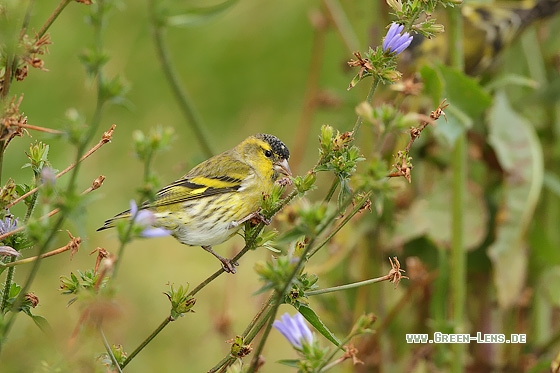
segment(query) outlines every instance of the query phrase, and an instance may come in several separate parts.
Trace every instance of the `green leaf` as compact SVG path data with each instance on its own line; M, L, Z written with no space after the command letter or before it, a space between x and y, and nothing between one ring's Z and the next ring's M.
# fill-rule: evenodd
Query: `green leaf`
M492 104L492 97L479 84L477 80L456 69L441 64L438 68L444 83L444 90L443 95L451 105L456 107L472 119L476 119L483 114L486 109Z
M497 92L495 102L488 116L489 134L489 140L506 175L503 187L503 200L497 221L495 242L488 248L488 254L494 266L494 280L497 290L497 296L499 303L502 308L510 307L516 303L525 284L528 263L527 244L525 238L527 230L531 222L543 183L543 158L542 149L534 127L528 121L513 110L508 101L504 92Z
M318 315L308 306L303 304L299 304L298 310L310 324L314 326L317 331L318 331L326 338L338 347L341 347L339 341L336 337L323 323L320 319Z
M277 363L294 368L298 368L298 363L299 365L300 360L294 359L285 359L277 361Z
M53 330L49 323L48 322L44 317L36 315L30 315L35 324L38 326L40 330L46 334L51 335L53 334Z
M441 102L443 95L443 83L441 77L436 69L428 65L424 65L420 70L420 72L424 86L424 91L430 95L432 99L432 104L435 108Z

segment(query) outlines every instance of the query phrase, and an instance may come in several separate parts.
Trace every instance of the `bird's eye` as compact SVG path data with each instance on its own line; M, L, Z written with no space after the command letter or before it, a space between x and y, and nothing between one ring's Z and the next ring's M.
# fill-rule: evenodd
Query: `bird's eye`
M268 150L264 150L266 151L264 153L267 158L268 158L272 157L272 151Z

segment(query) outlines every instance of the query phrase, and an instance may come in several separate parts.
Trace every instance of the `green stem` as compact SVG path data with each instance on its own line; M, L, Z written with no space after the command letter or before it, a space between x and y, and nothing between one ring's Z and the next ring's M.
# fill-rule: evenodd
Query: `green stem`
M32 283L39 269L42 260L36 260L28 275L27 279L24 285L21 289L19 294L12 308L14 310L18 310L23 302L26 294L29 290ZM38 257L44 254L49 246L51 242L60 229L66 217L60 216L53 226L46 240L44 241L39 250ZM15 320L19 312L13 312L8 319L4 325L3 338L5 339ZM1 346L1 340L0 342L0 348ZM9 268L11 269L15 267Z
M388 275L384 276L353 283L328 288L316 290L306 292L305 295L310 296L324 294L339 291L351 289L363 286L390 280L392 278Z
M215 154L211 146L205 131L205 126L199 114L196 110L191 98L180 82L178 74L174 68L170 58L169 53L164 41L163 32L163 22L158 17L156 6L156 0L150 0L149 5L150 17L152 25L153 35L157 53L161 63L163 71L171 87L173 93L178 103L180 108L187 119L203 151L208 158Z
M463 131L456 141L452 156L453 183L452 192L452 232L450 262L450 273L451 305L454 333L464 333L465 327L466 281L466 253L464 247L464 223L465 207L464 198L466 191L467 156L466 151L467 146L466 135ZM452 66L464 71L463 34L462 17L459 9L450 9L448 13L450 22L449 32L451 57ZM465 355L464 345L455 344L451 347L454 355L451 361L451 372L459 373L464 371Z
M250 344L265 324L270 319L273 301L276 293L274 292L263 306L255 316L251 322L242 334L243 340L245 344ZM225 369L236 360L236 356L229 355L224 358L208 371L208 373L212 373L216 372L221 369Z
M380 79L376 78L374 78L370 87L370 89L366 98L365 102L366 102L370 103L376 90L378 85L379 85ZM356 136L357 131L359 130L363 122L363 117L359 115L355 124L352 131L354 136Z
M122 370L118 362L115 357L110 345L109 344L101 327L100 325L99 327L99 332L104 346L113 364L114 369L119 373L122 373Z
M64 9L72 0L62 0L57 7L49 17L45 23L38 32L37 35L37 39L38 39L43 36L50 27L61 13Z
M120 366L122 368L123 368L130 363L130 362L134 357L155 338L172 320L171 316L168 316L148 337L134 350Z
M327 194L324 199L324 203L329 203L332 198L333 195L340 183L340 180L337 176L333 181L329 190L327 193Z
M348 222L365 204L368 200L368 199L372 192L369 192L363 196L361 203L357 204L351 212L347 215L345 217L342 221L322 242L317 245L317 247L309 252L309 258L311 257L319 250L337 234Z
M8 303L10 290L13 277L15 269L15 267L12 267L8 269L8 273L7 273L5 282L4 284L3 295L0 306L0 311L3 315L5 313ZM16 257L12 256L9 261L8 264L12 262L14 262L15 258Z

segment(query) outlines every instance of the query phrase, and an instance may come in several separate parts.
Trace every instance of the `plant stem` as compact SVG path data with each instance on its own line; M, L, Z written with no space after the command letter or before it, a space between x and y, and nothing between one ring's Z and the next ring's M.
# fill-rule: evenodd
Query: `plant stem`
M355 288L376 283L386 281L391 279L391 276L387 275L380 277L366 280L348 284L322 289L317 290L309 291L305 293L306 296L310 296L324 294L344 290Z
M54 22L64 9L72 0L62 0L57 7L49 17L45 23L38 32L37 35L37 39L38 39L44 35L49 28Z
M358 204L354 208L351 213L347 214L340 224L338 224L336 228L320 243L314 249L309 252L309 257L311 257L319 250L339 232L357 212L364 206L372 192L369 192L363 196L363 200Z
M454 333L463 333L465 329L464 311L466 302L466 253L464 249L464 211L465 207L464 198L466 191L467 156L466 151L466 135L463 131L456 141L452 156L453 183L452 194L452 234L450 260L450 280L452 317L454 328ZM450 22L449 33L452 66L464 71L463 34L462 16L459 9L449 9L448 14ZM452 344L453 356L451 360L451 372L458 373L464 371L465 355L464 345L458 344Z
M370 87L370 89L366 98L365 102L370 103L376 90L379 83L380 79L376 78L374 78ZM363 117L359 115L355 124L352 130L353 135L356 136L357 131L359 130L363 122Z
M157 53L161 63L163 71L171 87L173 93L178 103L180 108L187 119L205 155L209 158L215 154L211 146L205 131L205 126L193 103L191 98L185 89L180 83L179 77L171 61L167 47L165 45L163 34L163 23L158 17L156 6L156 0L149 0L149 6L150 18L152 25L152 31Z
M0 312L3 313L5 312L8 303L11 284L12 282L15 269L14 267L8 269L8 273L7 273L5 282L4 283L3 295L0 306ZM13 263L15 259L16 258L12 256L11 258L10 256L10 262L6 263L7 265Z
M18 310L23 302L25 295L28 291L38 271L41 260L36 260L28 275L26 281L13 305L12 309ZM38 255L40 256L45 253L48 247L56 234L57 234L65 219L62 215L55 223L52 228L47 238L40 247ZM7 320L4 325L2 336L5 339L15 320L19 312L13 312ZM1 347L1 339L0 341L0 349ZM11 269L15 267L9 268Z
M167 326L172 320L171 316L168 316L148 337L134 350L120 366L122 368L124 368L145 346L151 342L152 339Z
M114 370L115 368L118 373L122 373L122 370L115 357L110 345L109 344L102 329L100 325L99 326L99 332L104 346L113 364Z

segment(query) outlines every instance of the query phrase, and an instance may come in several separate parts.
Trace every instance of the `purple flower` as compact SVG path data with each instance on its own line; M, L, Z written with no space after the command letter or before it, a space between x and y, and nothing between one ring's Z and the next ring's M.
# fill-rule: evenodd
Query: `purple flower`
M392 23L383 42L382 47L384 52L389 53L394 53L396 56L402 52L411 44L413 37L407 32L402 33L404 26L396 23Z
M134 223L145 229L139 234L143 237L150 238L167 236L171 234L171 232L165 229L161 228L153 227L153 225L156 221L156 217L153 212L142 208L139 212L135 201L131 199L130 204L130 214L134 219Z
M10 232L16 229L17 225L18 219L11 216L7 216L2 220L0 220L0 235L2 235Z
M296 349L301 349L304 343L311 345L313 342L313 335L306 323L302 315L298 313L292 317L287 313L281 316L281 320L274 320L273 326L284 335L284 336Z

